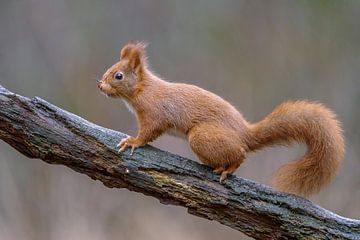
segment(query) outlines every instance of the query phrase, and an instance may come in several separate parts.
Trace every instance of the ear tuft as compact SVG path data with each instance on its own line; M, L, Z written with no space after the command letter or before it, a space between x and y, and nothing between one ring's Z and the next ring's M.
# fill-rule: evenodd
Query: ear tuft
M137 42L131 41L122 48L120 55L120 59L127 59L129 63L129 67L133 69L135 71L137 71L142 67L146 66L147 63L146 58L146 54L145 49L147 46L147 44L143 42Z

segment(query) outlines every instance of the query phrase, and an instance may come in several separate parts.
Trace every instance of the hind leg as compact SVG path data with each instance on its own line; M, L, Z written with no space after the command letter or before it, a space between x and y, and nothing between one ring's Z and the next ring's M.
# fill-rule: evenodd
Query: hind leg
M190 146L194 152L203 163L214 168L214 172L221 175L220 178L221 183L228 175L233 173L240 165L243 161L245 157L245 151L238 133L231 129L226 129L222 126L218 126L207 124L203 124L192 129L188 134Z

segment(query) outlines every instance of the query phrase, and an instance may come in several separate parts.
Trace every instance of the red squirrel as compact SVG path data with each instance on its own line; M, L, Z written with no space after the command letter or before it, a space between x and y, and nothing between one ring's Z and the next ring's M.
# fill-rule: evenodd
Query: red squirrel
M145 50L146 44L139 42L130 42L123 47L120 53L120 60L107 70L98 84L98 88L109 97L122 99L136 115L139 130L137 136L122 139L118 145L120 153L130 147L132 155L133 150L154 140L164 133L186 137L193 151L203 163L213 168L215 173L220 175L220 182L224 181L228 175L233 173L245 159L247 153L272 145L288 145L294 142L305 143L308 147L307 153L301 159L286 164L279 169L273 182L278 190L305 196L316 192L329 183L336 173L344 156L344 138L340 124L333 112L321 104L307 101L287 101L276 107L271 113L258 123L249 123L243 117L231 104L215 94L193 85L180 83L173 83L162 80L149 69Z

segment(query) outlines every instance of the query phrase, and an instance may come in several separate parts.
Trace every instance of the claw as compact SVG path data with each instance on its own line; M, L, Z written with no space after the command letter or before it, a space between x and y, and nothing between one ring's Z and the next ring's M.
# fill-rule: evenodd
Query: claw
M134 152L135 148L135 146L132 146L130 154L130 156L132 156Z
M228 172L227 171L223 171L221 174L219 182L222 183L223 183L223 182L227 177Z
M124 152L128 147L131 147L131 150L130 155L134 155L133 154L135 150L138 146L137 144L132 141L128 140L132 137L130 136L127 137L122 139L118 145L116 146L119 148L118 153Z
M122 139L120 142L117 146L118 148L123 146L123 144L131 137L129 136L127 137Z
M121 147L118 152L122 152L125 151L128 146L127 142L126 144L125 142Z

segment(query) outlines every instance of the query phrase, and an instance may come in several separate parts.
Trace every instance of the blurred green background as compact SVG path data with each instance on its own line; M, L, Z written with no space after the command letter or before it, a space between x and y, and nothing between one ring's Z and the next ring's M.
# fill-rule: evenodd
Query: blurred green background
M0 0L0 84L12 91L30 97L37 96L100 125L134 135L137 130L134 116L129 113L121 101L104 97L96 87L96 79L101 77L104 71L118 59L121 47L129 40L143 40L149 43L148 52L151 67L163 77L172 81L191 83L216 93L231 102L251 121L259 121L278 104L287 99L308 99L322 102L336 112L343 124L347 141L347 151L344 163L337 177L328 188L310 199L316 203L338 214L353 218L360 218L360 107L360 1L316 1L262 0L253 1L225 0L175 1L61 0ZM0 238L5 240L12 239L89 239L189 239L243 239L243 234L222 225L189 215L184 208L162 205L155 199L124 190L105 188L102 184L62 166L52 166L38 160L28 160L4 143L0 141ZM280 165L304 153L304 146L289 148L279 147L252 154L235 174L265 183ZM165 136L152 143L163 149L196 159L185 141Z

